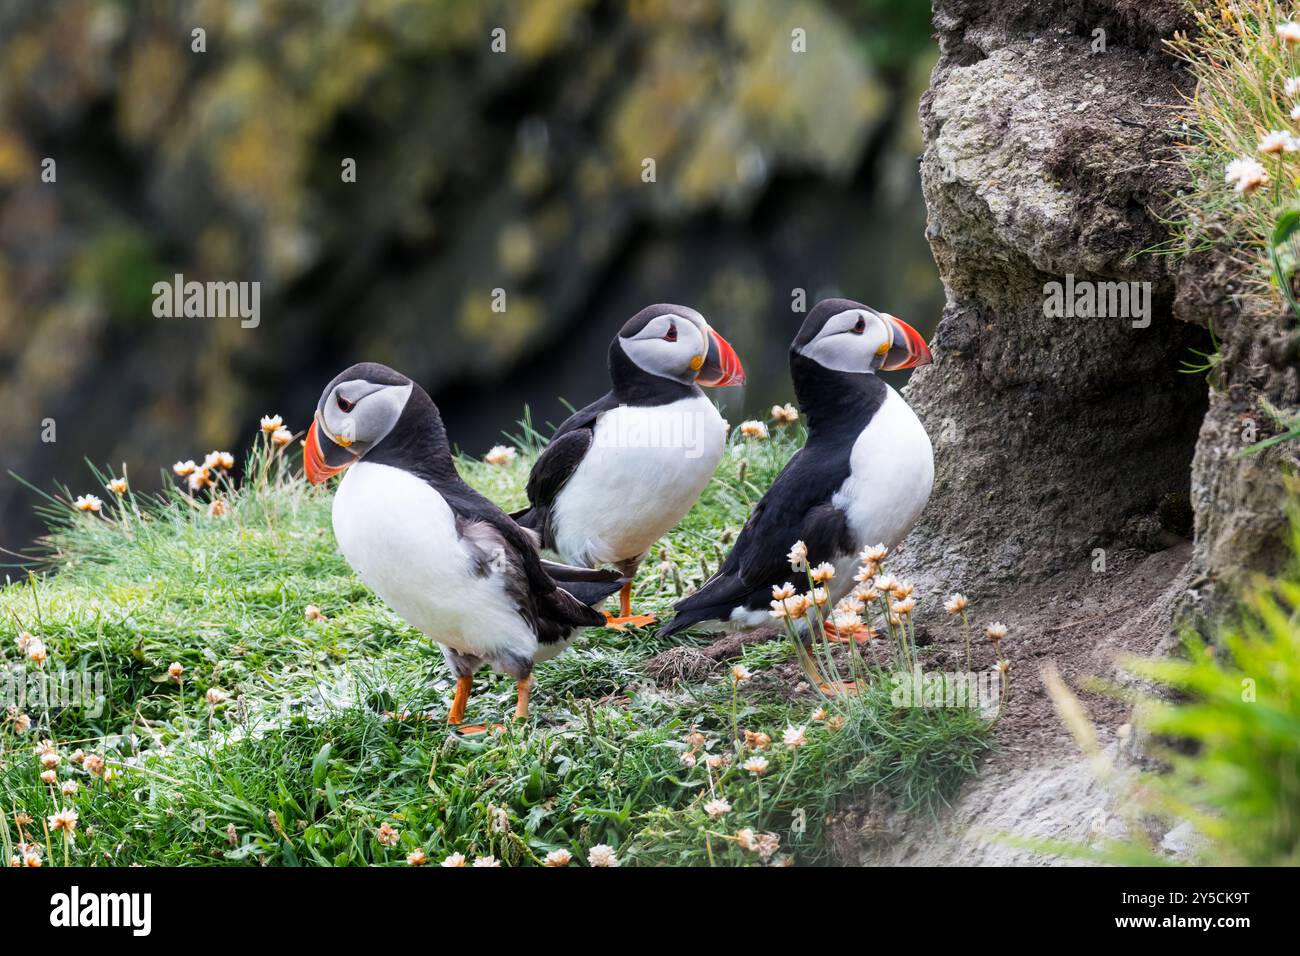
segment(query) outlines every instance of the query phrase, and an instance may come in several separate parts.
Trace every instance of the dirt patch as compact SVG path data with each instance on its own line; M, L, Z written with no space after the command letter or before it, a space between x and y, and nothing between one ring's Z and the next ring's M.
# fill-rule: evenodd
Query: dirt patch
M845 863L1002 865L1020 863L1069 862L1007 844L1001 835L1082 842L1102 834L1117 835L1112 795L1098 785L1089 766L1058 717L1038 673L1049 661L1086 706L1102 744L1118 762L1140 764L1135 735L1120 733L1131 717L1127 680L1118 666L1125 657L1167 652L1181 607L1195 602L1199 581L1192 576L1192 543L1181 541L1155 554L1123 547L1107 551L1105 571L1095 571L1091 562L1029 588L992 595L970 607L974 631L973 670L988 669L995 660L991 644L983 637L983 624L999 619L1011 630L1003 648L1013 667L1010 697L995 730L996 748L981 767L981 774L939 819L898 814L886 802L868 797L842 807L831 820L832 840ZM646 667L660 684L706 676L738 657L745 645L786 637L772 627L746 634L729 635L704 648L676 648L652 658ZM918 625L918 642L927 647L926 668L932 671L965 670L964 641L959 623L934 610ZM762 672L746 685L747 692L819 699L792 661ZM931 609L939 607L937 595L923 603Z
M1104 693L1095 685L1099 677L1121 683L1115 667L1123 656L1155 654L1172 632L1175 608L1191 586L1191 542L1182 541L1153 555L1133 548L1107 551L1105 572L1094 571L1091 562L1027 590L1007 592L976 603L970 610L973 633L972 670L987 670L996 662L992 647L983 634L983 624L997 620L1009 625L1010 635L1002 647L1012 666L1012 692L996 731L998 750L989 762L989 770L1031 765L1049 757L1075 752L1068 734L1061 725L1039 679L1039 667L1050 661L1081 698L1103 733L1127 722L1130 705L1114 692ZM739 657L746 645L786 639L785 632L771 626L748 633L727 635L705 647L676 647L647 660L645 670L660 685L705 678ZM965 646L959 622L935 611L941 600L936 594L925 602L932 612L917 624L917 643L927 649L924 659L927 671L964 671ZM790 661L757 674L749 684L749 691L818 699L796 662Z
M1089 563L1028 590L993 597L971 608L978 623L999 619L1011 629L1003 648L1013 667L1010 698L995 731L997 747L981 769L981 775L938 820L902 817L871 799L845 808L835 822L835 842L845 863L1001 865L1066 861L1007 844L1001 835L1084 842L1101 835L1116 836L1113 795L1101 787L1057 714L1040 678L1039 667L1050 661L1085 705L1102 744L1117 762L1140 763L1133 734L1120 733L1132 715L1119 665L1126 656L1155 654L1168 649L1179 609L1194 598L1190 541L1151 555L1132 549L1109 554L1106 572L1094 572ZM957 627L940 625L930 628L935 641L928 666L938 669L964 667L964 645ZM992 664L992 648L980 635L975 654L976 668Z
M1190 541L1151 555L1133 550L1108 553L1106 572L1094 572L1089 563L1029 591L1015 592L971 606L976 626L974 669L991 667L995 656L982 631L983 623L997 619L1008 625L1010 633L1002 648L1012 664L1011 694L996 731L998 750L989 763L989 771L1039 763L1045 758L1075 754L1073 743L1061 724L1039 678L1040 666L1050 661L1084 702L1099 730L1110 733L1128 720L1131 707L1122 697L1100 691L1095 680L1114 678L1122 657L1155 653L1172 629L1176 604L1189 587ZM932 628L936 638L930 668L955 670L964 667L964 646L954 625Z

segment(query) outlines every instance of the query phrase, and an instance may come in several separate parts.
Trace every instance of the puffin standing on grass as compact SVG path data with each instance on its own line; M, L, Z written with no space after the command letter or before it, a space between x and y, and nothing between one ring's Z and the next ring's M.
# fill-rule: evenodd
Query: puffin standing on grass
M875 373L928 365L932 356L922 336L903 321L847 299L828 299L817 304L804 321L790 348L790 367L796 398L809 430L806 444L792 458L753 511L720 569L699 590L675 604L676 617L658 632L663 636L713 620L743 631L771 621L772 590L793 579L789 554L797 540L805 542L809 567L827 561L836 567L829 600L835 604L853 585L850 573L862 548L882 543L891 549L906 536L927 503L933 483L933 452L925 428L901 396Z
M306 438L304 458L307 477L314 485L347 469L333 499L333 528L340 550L360 578L406 621L439 643L457 679L448 723L462 722L474 674L486 665L517 680L516 720L527 717L533 665L563 651L578 627L603 625L605 617L593 608L625 583L616 572L569 567L541 560L533 537L462 480L455 467L440 414L427 393L407 377L379 363L361 363L342 372L324 389Z
M620 594L620 615L608 619L610 627L641 626L655 621L652 615L632 616L630 603L631 579L653 545L686 515L712 477L725 448L727 428L720 414L700 388L744 384L744 371L734 350L693 308L658 303L641 310L624 325L609 348L610 392L563 422L532 469L527 487L530 506L511 517L540 535L544 545L566 562L585 567L612 565L628 579Z

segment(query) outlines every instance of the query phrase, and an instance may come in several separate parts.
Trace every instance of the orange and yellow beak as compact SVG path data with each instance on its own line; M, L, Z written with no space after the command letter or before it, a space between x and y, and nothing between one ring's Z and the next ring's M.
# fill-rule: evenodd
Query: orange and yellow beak
M709 387L721 387L745 384L745 375L740 360L731 345L716 332L708 328L709 347L696 380L699 385Z
M919 332L903 321L891 315L882 313L882 317L890 327L893 335L893 343L881 366L881 370L890 371L908 369L930 364L933 360L931 353L924 339Z
M340 473L357 460L356 456L329 440L328 449L321 446L319 420L314 420L307 433L304 451L304 470L309 481L313 484L318 484ZM338 464L331 464L327 456L333 457Z

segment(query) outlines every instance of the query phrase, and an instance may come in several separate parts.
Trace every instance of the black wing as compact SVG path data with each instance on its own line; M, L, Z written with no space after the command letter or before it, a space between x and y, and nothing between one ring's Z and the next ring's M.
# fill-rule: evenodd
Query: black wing
M542 513L548 511L594 442L594 432L592 428L582 427L570 431L564 435L553 438L534 465L526 488L531 511Z
M628 582L631 578L611 569L590 569L561 564L543 560L543 566L546 571L558 584L559 588L589 607L593 607L616 592ZM544 640L546 635L539 634Z
M499 570L504 574L518 611L539 635L559 627L599 626L605 622L604 615L561 587L548 571L548 566L563 578L567 566L542 561L533 538L496 505L458 478L442 489L443 496L455 515L462 539L475 547L475 561L480 575ZM613 585L609 593L621 586L623 578L616 572L585 572L608 576L605 582L584 580L575 589L587 596L590 584Z
M720 569L696 592L675 604L675 618L659 632L663 637L704 620L726 620L736 607L763 608L770 602L772 588L790 580L798 587L804 584L790 567L787 555L796 541L802 540L807 547L809 564L835 560L855 550L844 513L832 505L831 498L849 475L848 451L840 455L813 454L806 448L796 453L754 510Z
M560 492L576 470L593 443L596 420L601 413L617 405L611 393L573 414L561 424L545 449L534 464L526 489L530 506L509 516L524 527L537 532L542 536L543 547L554 548L554 536L550 520L552 507Z

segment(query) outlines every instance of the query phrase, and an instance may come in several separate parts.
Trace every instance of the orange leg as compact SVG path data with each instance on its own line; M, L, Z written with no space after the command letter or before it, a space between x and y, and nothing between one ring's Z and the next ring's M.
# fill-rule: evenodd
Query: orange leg
M466 706L473 680L471 676L457 677L455 694L451 708L448 713L447 722L452 725L459 725L464 719Z
M875 635L875 631L865 625L850 632L841 633L831 621L825 621L824 626L825 635L828 641L834 643L847 643L851 641L861 644L867 644Z
M532 676L517 681L517 704L515 712L515 720L520 721L528 719L530 696L532 685Z
M828 696L855 696L860 691L856 682L828 681L820 672L809 649L800 642L797 646L796 651L801 666L811 682L817 686L820 692Z
M620 617L607 616L606 626L618 630L624 630L626 626L643 627L655 622L657 619L655 615L632 615L631 610L631 596L632 584L630 581L620 589Z
M835 682L820 684L819 689L821 692L830 697L841 696L857 696L860 690L858 683L851 681L839 681Z

